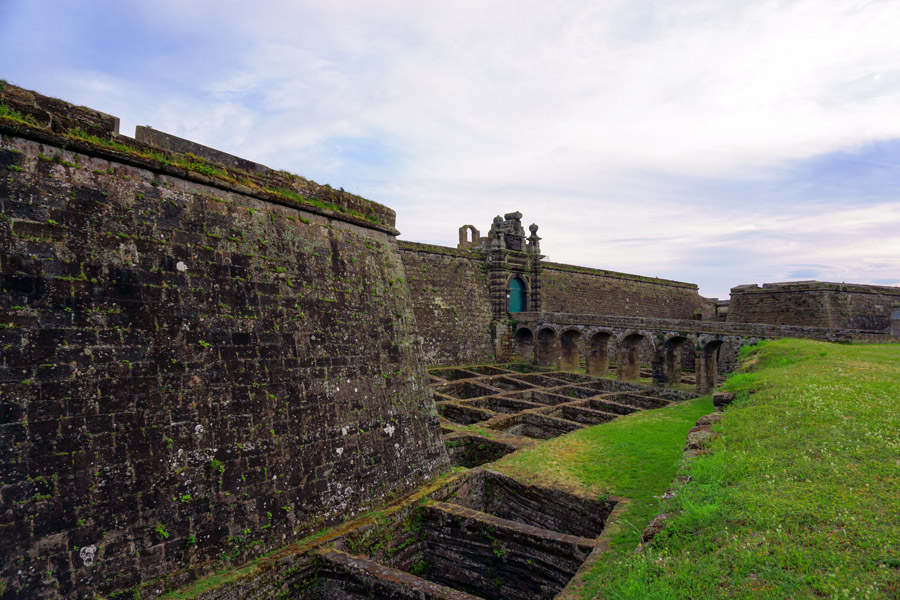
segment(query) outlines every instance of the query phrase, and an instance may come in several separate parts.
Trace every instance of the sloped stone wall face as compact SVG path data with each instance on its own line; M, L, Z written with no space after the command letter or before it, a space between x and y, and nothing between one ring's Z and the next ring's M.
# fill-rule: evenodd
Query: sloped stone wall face
M732 288L727 322L744 323L767 323L781 325L826 327L837 329L854 329L876 331L890 330L892 306L900 301L900 288L822 283L804 285L800 284L767 287Z
M574 266L544 262L542 272L542 283L543 311L548 312L649 317L656 318L691 319L695 311L702 306L703 302L696 285L692 284L630 275Z
M190 580L212 560L242 561L374 505L389 494L408 491L448 464L416 339L416 327L396 240L391 233L267 202L229 189L173 176L169 170L114 161L102 148L81 154L5 132L0 137L0 441L0 576L3 598L90 598L139 590L144 595ZM460 280L472 278L472 269L459 260ZM445 269L433 276L435 283L454 271ZM459 319L472 319L461 303ZM485 349L473 345L472 357Z
M494 358L491 332L491 302L484 260L480 254L437 246L400 241L400 250L421 339L425 362L430 366L466 364L488 362Z

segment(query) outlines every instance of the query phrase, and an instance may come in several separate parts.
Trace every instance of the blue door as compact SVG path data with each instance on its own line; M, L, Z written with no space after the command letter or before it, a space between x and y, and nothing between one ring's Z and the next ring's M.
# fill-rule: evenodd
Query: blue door
M512 313L522 312L526 310L525 301L525 284L520 277L515 277L510 281L509 288L509 312Z

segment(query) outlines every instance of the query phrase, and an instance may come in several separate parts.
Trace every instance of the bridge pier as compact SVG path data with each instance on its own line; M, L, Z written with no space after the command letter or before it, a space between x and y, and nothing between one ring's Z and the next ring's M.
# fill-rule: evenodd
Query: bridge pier
M618 379L622 381L635 382L639 380L640 376L640 346L643 336L639 334L631 334L623 339L620 348L619 358L617 366L618 375Z
M580 332L576 330L570 330L563 333L560 339L560 351L559 368L562 370L577 370L579 366L580 358L579 340L581 336Z
M718 354L722 341L717 340L709 342L700 348L695 359L696 387L698 394L707 394L712 392L717 384L718 370Z
M546 366L559 369L560 355L560 343L555 331L549 327L544 327L538 332L537 341L537 345L535 351L535 356L536 364L540 366Z
M651 364L653 371L653 383L656 385L665 386L680 383L681 377L681 354L686 338L681 336L676 336L670 338L655 348Z
M611 335L605 332L598 332L591 337L586 347L585 362L585 370L588 375L597 376L602 376L606 374L608 369L609 359L608 352L609 342Z

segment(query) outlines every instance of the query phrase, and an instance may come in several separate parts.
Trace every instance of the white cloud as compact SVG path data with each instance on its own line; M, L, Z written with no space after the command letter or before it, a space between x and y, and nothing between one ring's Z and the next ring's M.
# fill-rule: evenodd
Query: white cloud
M691 280L712 275L715 266L695 262L700 255L736 250L751 232L764 243L731 256L737 261L701 282L702 292L721 295L751 276L782 278L797 263L834 265L831 272L883 279L900 254L886 223L897 224L896 211L881 193L866 206L842 207L792 190L779 210L771 199L757 207L740 192L746 184L788 177L785 164L900 136L900 3L856 0L738 1L570 0L562 2L480 1L429 3L394 0L372 3L338 0L327 3L280 0L249 11L245 2L163 0L150 7L118 8L161 32L158 47L133 47L137 68L124 73L73 61L64 85L81 102L118 114L128 126L138 121L359 193L395 208L404 238L453 244L456 227L466 221L486 229L493 215L516 209L541 225L545 251L554 259ZM349 156L337 150L351 139L379 139L391 158ZM696 182L714 178L722 195L716 198ZM862 202L862 191L846 201ZM180 53L159 48L191 48Z

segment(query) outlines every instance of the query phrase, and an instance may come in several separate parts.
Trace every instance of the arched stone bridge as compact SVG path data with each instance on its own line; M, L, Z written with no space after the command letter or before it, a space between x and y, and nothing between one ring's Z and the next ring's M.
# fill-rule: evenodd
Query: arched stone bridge
M576 369L582 362L587 373L593 375L606 375L611 363L616 363L618 376L623 381L638 380L642 363L651 365L653 382L658 385L667 385L681 381L682 366L694 367L698 393L707 393L715 386L717 375L733 369L738 352L742 346L754 344L763 339L798 337L832 341L888 341L889 336L882 332L710 321L703 321L554 313L523 312L514 314L510 329L501 343L501 350L535 364L563 369Z

